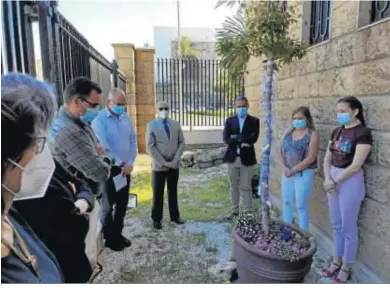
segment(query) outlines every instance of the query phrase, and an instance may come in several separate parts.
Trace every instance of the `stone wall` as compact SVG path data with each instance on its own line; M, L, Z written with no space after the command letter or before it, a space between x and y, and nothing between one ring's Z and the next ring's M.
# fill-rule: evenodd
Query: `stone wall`
M127 109L130 116L136 129L138 138L138 150L141 154L146 151L146 135L145 137L147 123L155 118L155 99L154 58L155 50L147 48L135 48L133 44L122 43L120 44L112 44L114 49L115 57L121 70L127 78L127 84L126 88L127 100L128 105Z
M301 105L309 106L321 138L319 164L311 200L311 220L313 225L331 239L332 235L329 220L326 197L322 187L323 177L322 162L331 131L335 126L335 105L337 98L344 96L358 96L364 105L367 124L372 129L375 142L373 149L365 168L367 195L362 208L359 221L360 235L360 243L358 258L363 267L368 266L376 275L388 282L390 277L390 163L390 19L360 28L357 23L362 20L359 14L359 1L332 1L331 35L329 40L309 48L306 57L281 68L276 77L277 99L274 104L275 118L274 135L279 139L290 124L292 110ZM250 113L261 116L261 127L264 127L261 88L264 72L263 59L251 59L248 66L249 73L246 77L246 95L251 102ZM273 169L271 184L273 195L280 200L280 162ZM291 33L297 37L304 35L303 19L308 18L304 4L298 3L302 17L291 29ZM260 140L257 147L258 156L260 154ZM275 155L276 144L271 152Z
M201 149L190 151L185 151L182 156L180 166L183 168L188 168L203 169L215 166L221 165L223 162L223 158L226 152L227 147L218 147L220 148L208 149Z

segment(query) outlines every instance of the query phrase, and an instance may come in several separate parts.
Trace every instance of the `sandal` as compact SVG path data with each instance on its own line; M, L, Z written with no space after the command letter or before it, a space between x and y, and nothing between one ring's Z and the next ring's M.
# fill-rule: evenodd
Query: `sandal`
M329 267L322 270L322 276L326 278L330 278L334 276L341 268L341 264L338 264L334 262L333 261ZM334 269L330 270L330 269L332 266L335 267Z
M338 276L338 275L334 278L333 283L338 284L346 284L350 279L351 281L352 269L350 269L346 270L341 268L339 272L343 272L347 274L347 276L346 280L341 280Z

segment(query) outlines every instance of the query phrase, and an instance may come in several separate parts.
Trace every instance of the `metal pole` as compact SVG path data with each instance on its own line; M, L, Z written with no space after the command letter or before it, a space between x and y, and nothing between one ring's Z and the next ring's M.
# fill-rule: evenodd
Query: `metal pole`
M180 0L177 0L177 54L179 61L179 67L178 71L179 75L178 82L179 106L179 115L180 115L179 119L183 119L184 117L183 101L182 88L182 67L183 67L181 63L182 62L181 53L181 45L180 16Z

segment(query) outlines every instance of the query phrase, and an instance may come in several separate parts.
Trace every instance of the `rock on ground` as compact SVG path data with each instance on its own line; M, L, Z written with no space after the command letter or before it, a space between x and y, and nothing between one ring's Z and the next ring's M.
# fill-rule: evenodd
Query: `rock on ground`
M188 168L195 167L193 168L203 169L222 164L222 161L226 151L226 147L218 147L220 148L206 149L189 151L185 151L182 156L180 164L182 168Z

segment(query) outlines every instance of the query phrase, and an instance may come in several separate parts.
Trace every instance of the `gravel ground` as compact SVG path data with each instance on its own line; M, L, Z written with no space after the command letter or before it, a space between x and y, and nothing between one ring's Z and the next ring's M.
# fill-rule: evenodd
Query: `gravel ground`
M208 222L188 221L182 227L163 220L163 229L158 231L152 228L149 211L136 216L130 214L126 219L123 234L132 240L132 246L121 252L114 252L105 248L98 259L104 270L94 279L94 283L148 283L152 284L181 283L229 283L231 272L235 267L235 263L229 262L231 255L231 223L212 221ZM227 170L225 165L217 166L191 173L183 173L178 186L187 193L191 193L193 187L209 183L216 177L226 176ZM330 279L321 279L320 274L321 270L328 265L330 258L323 251L319 250L314 257L311 271L305 279L305 283L331 283ZM217 207L219 203L206 203L210 208Z

